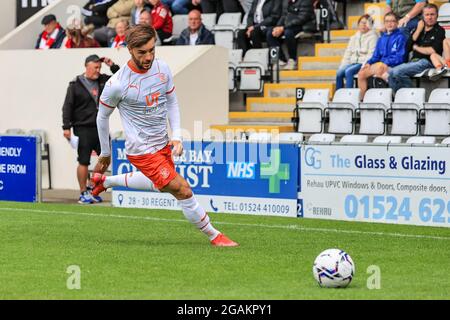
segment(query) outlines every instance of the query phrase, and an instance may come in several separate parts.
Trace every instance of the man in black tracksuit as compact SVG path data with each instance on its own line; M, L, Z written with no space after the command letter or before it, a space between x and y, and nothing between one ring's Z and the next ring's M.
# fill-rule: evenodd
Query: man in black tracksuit
M283 34L285 37L285 41L288 48L289 59L288 62L287 69L291 69L295 68L297 57L297 41L295 37L300 31L305 31L305 27L310 27L312 24L315 29L315 13L313 5L313 0L282 0L282 13L280 18L273 28L270 28L267 34L267 42L270 47L281 47ZM280 60L287 61L281 49L280 51Z
M62 111L63 125L63 133L65 138L70 140L71 136L71 128L73 128L73 134L79 138L78 147L78 161L77 176L80 188L80 194L79 203L85 204L102 201L99 197L95 198L87 191L88 170L91 154L93 150L100 154L100 144L97 131L96 120L98 108L99 98L104 87L110 76L105 74L100 73L102 62L109 66L113 74L121 68L114 64L110 58L101 58L96 55L92 55L86 58L85 63L86 70L84 74L77 76L69 85Z

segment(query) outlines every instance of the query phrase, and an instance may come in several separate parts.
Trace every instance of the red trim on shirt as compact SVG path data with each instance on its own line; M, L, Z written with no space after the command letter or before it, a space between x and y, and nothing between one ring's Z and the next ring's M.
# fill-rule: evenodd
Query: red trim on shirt
M129 60L127 64L130 69L134 72L139 74L143 74L147 73L148 70L141 70L136 67L135 63L131 60Z
M100 99L100 103L105 106L109 108L113 109L116 108L107 104L101 100Z
M171 94L175 89L175 85L171 90L167 91L166 94Z

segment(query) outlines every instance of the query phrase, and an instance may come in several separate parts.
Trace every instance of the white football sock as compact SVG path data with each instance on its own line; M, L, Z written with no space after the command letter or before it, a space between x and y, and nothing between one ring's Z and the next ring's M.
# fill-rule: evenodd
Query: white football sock
M201 231L208 236L209 240L213 240L220 232L214 228L210 222L209 216L197 201L193 195L191 198L183 200L179 200L179 203L186 218Z
M119 186L131 188L133 189L144 190L159 192L155 187L152 181L148 178L141 172L131 172L129 173L112 176L107 176L103 184L105 188L107 188Z

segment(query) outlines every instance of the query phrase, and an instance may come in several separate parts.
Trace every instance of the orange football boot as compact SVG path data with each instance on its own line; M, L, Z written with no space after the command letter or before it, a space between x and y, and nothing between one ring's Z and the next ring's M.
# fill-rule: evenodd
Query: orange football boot
M93 185L92 194L93 196L97 196L102 192L106 190L106 189L103 185L104 180L105 182L106 177L105 175L98 173L94 173L91 179L91 181Z
M219 235L214 238L211 242L212 245L218 247L234 247L239 246L239 244L233 241L223 234L221 232Z

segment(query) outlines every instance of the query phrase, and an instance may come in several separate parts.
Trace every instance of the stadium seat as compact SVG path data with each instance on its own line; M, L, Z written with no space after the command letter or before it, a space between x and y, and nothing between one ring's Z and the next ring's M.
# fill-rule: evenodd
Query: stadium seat
M187 14L185 15L175 15L172 17L173 23L172 40L177 40L180 36L183 30L187 28L188 26L188 16Z
M423 134L426 136L446 136L450 135L450 89L443 89L439 88L432 91L429 98L427 103L424 103L424 108L420 111L425 120L425 125Z
M47 161L48 178L49 188L50 189L52 189L51 176L51 164L50 157L49 144L47 138L47 134L45 130L37 129L35 130L30 130L29 133L31 135L39 136L41 140L41 158L43 161Z
M298 127L297 131L303 133L321 133L323 130L323 113L325 108L328 104L329 100L329 89L310 89L306 90L302 101L298 103L294 112L296 120L298 117Z
M235 32L238 28L241 21L242 13L223 13L219 18L218 23L211 29L214 34L215 40L215 44L229 49L233 49L234 44Z
M446 37L450 37L450 3L446 3L439 7L438 21L441 26L445 29L446 33Z
M314 134L309 137L308 142L319 143L331 143L335 141L335 135L333 134L326 134L320 133L322 134Z
M325 118L328 114L329 121L327 133L323 137L313 135L317 137L311 137L309 141L311 141L311 138L321 140L326 140L322 142L334 142L335 134L352 134L354 130L353 117L354 119L354 112L358 105L359 101L360 89L356 88L348 89L344 88L336 91L332 102L328 103L328 107L324 108L325 114ZM332 141L328 140L333 139Z
M211 13L205 14L204 12L201 16L202 18L202 22L206 28L207 29L211 31L216 24L217 14L215 13Z
M356 110L359 115L360 120L359 133L358 135L347 135L342 138L340 142L368 142L369 136L367 135L377 135L384 134L386 130L385 121L386 111L389 109L392 102L392 89L387 88L385 89L369 89L365 94L363 102L359 104L358 110Z
M251 49L247 51L242 62L240 62L236 68L236 73L240 80L237 88L241 91L252 91L261 92L263 88L265 78L269 71L269 51L268 47L263 49Z
M441 144L446 145L450 145L450 137L446 137L448 138L443 139L441 143Z
M237 80L236 69L238 65L242 60L243 51L242 49L239 49L235 50L229 50L229 68L228 66L229 74L229 91L234 92L237 90Z
M271 142L272 138L272 134L268 132L253 132L249 134L248 141L251 142L260 142L264 143L267 142Z
M403 88L398 90L395 96L394 103L393 102L389 111L392 117L392 125L389 134L391 136L416 136L419 132L419 112L423 107L425 100L425 88ZM379 140L374 140L374 142L378 142ZM396 137L395 141L398 141Z
M406 142L408 144L435 144L436 142L436 138L431 136L415 136L408 138Z
M300 143L303 141L304 137L302 133L294 132L282 132L281 134L280 132L278 136L280 144L281 143Z
M396 143L401 143L401 136L379 136L375 138L374 137L373 143L387 144Z

